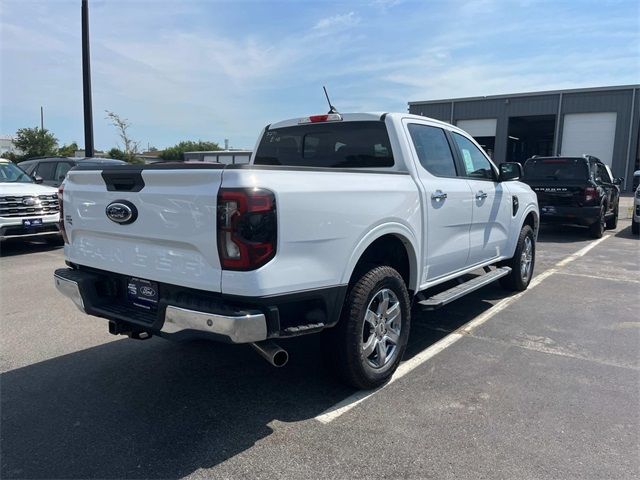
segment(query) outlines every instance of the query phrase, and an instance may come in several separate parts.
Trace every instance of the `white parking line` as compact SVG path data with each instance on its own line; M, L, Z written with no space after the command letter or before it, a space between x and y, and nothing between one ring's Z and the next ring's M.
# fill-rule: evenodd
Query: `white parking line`
M588 278L592 279L613 281L620 282L635 283L640 284L640 280L633 279L621 277L614 277L598 275L593 275L571 272L557 272L558 274L577 277Z
M611 236L607 235L597 240L593 241L583 248L560 261L551 268L536 276L529 284L529 289L501 300L488 310L463 326L440 340L412 358L401 364L388 382L378 389L361 391L357 392L334 405L315 417L317 421L327 424L344 414L365 400L393 383L424 363L431 358L456 342L498 313L546 279L571 262L583 256L600 243Z

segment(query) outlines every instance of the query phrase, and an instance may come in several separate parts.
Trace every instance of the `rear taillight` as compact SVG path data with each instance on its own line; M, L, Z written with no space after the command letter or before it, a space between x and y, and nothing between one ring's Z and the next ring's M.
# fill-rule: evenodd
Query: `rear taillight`
M63 198L64 185L63 184L59 186L57 197L58 197L59 213L59 229L64 241L67 245L69 243L68 238L66 234L64 221Z
M596 188L594 187L586 187L584 190L584 200L585 202L589 202L594 200L598 198L597 197L598 193Z
M276 207L274 194L270 191L265 189L237 189L221 188L218 195L217 233L218 237L218 250L222 269L243 271L257 269L275 257L277 240L277 230Z

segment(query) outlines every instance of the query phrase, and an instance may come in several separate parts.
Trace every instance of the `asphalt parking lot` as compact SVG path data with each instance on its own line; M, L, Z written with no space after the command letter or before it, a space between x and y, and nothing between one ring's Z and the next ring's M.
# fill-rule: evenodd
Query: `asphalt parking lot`
M539 239L534 284L526 293L504 300L506 294L496 283L436 312L414 314L410 345L399 375L391 384L365 397L335 382L322 366L320 335L284 343L292 357L286 368L274 369L247 347L200 343L176 344L157 338L139 342L108 335L105 321L84 316L53 289L52 270L63 265L62 249L44 244L12 242L3 245L0 267L2 321L0 325L1 478L173 478L177 477L326 478L637 478L640 474L640 241L631 235L629 220L621 220L616 231L607 231L604 240L593 242L581 228L543 227Z

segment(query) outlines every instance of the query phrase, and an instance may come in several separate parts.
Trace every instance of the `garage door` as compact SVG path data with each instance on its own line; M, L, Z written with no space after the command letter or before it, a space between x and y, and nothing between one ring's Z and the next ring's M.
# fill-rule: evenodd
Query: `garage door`
M476 119L474 120L460 120L457 122L457 126L468 133L473 137L496 137L496 129L497 119Z
M611 167L614 145L617 113L613 112L607 112L605 113L571 114L565 114L564 119L561 152L562 156L579 156L586 154L595 156Z

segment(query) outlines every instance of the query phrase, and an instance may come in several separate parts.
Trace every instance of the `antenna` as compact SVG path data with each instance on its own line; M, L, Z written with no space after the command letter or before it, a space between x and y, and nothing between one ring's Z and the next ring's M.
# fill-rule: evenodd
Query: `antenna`
M331 103L331 102L328 95L327 90L325 86L323 86L324 93L325 95L330 108L328 114L334 114L339 113Z

